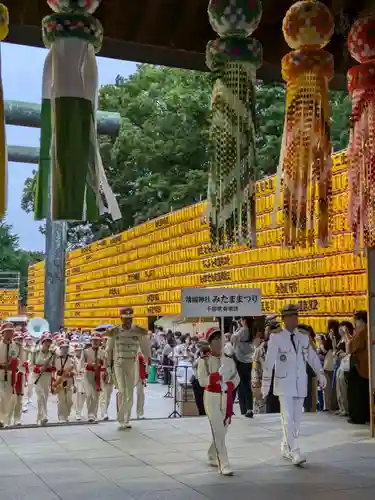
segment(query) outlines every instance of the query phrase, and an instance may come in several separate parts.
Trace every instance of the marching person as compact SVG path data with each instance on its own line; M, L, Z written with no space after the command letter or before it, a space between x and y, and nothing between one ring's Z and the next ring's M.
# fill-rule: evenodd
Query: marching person
M212 328L207 331L206 338L210 345L210 353L204 357L199 359L197 370L197 376L200 386L205 387L204 400L205 410L209 420L212 433L212 443L209 448L208 453L208 461L211 466L217 467L220 474L227 476L233 475L229 463L225 441L226 432L231 420L233 412L233 392L240 382L234 361L229 357L222 357L222 349L221 332L215 328Z
M75 379L75 383L76 389L74 405L75 407L76 420L81 422L82 418L82 413L86 400L86 395L84 382L84 378L85 370L81 363L81 360L83 352L83 347L80 343L75 345L74 352L76 363L77 371Z
M66 340L61 340L58 345L58 349L55 361L56 373L56 378L54 384L54 391L57 395L58 405L58 418L59 422L68 422L73 403L73 393L75 389L74 382L74 378L77 371L76 363L73 355L70 354L69 349L69 342Z
M100 396L99 404L101 412L101 418L105 421L109 420L108 410L111 400L114 386L113 379L113 375L106 367L102 374L102 390ZM102 349L105 350L106 345L108 338L104 337L102 341Z
M19 346L13 341L14 331L14 327L12 323L4 323L1 328L2 339L0 341L0 427L8 427L10 424L10 419L13 412L15 401L13 397L14 389L16 383L18 364Z
M24 392L26 384L26 373L27 365L25 361L26 357L26 352L24 346L24 334L19 330L14 333L13 341L16 347L13 360L17 359L16 370L17 370L10 407L10 412L8 416L8 425L11 425L13 420L15 426L20 426L21 424L23 405Z
M28 412L28 407L31 403L34 389L34 385L31 379L30 372L31 366L31 362L32 354L34 349L33 340L30 335L26 334L24 338L25 359L24 363L25 373L25 391L23 407L23 411L24 413Z
M136 400L136 409L137 419L144 419L144 413L145 395L144 388L146 387L147 377L147 365L143 355L143 354L139 351L135 365L135 385L137 397Z
M34 352L32 356L33 378L33 382L37 399L37 423L41 425L46 425L48 422L48 412L47 405L50 392L53 392L53 387L54 375L56 371L55 362L56 355L55 350L55 346L52 346L53 339L51 333L44 333L40 340L40 348Z
M283 432L283 439L281 448L282 454L285 458L292 460L294 465L300 465L306 462L305 458L301 455L298 440L304 401L307 395L307 378L306 363L308 363L316 374L321 385L325 387L326 381L319 358L312 345L308 334L298 330L298 314L299 310L297 305L291 304L284 307L281 311L281 316L285 326L280 332L271 334L268 343L268 347L263 369L263 377L262 392L263 398L267 398L270 392L273 372L274 369L274 382L273 393L280 398L281 417Z
M81 360L81 365L84 369L84 386L86 394L86 401L88 413L88 420L90 424L96 421L98 412L100 394L102 387L102 375L105 368L104 365L105 356L104 351L100 348L102 338L100 334L95 333L91 339L91 345L84 349Z
M110 372L113 370L118 392L118 405L117 418L120 430L131 428L130 421L133 399L135 368L135 363L139 348L149 365L151 361L150 343L147 330L137 325L133 324L133 309L129 307L120 308L120 315L123 325L114 327L107 332L108 338L106 349L106 357L107 367Z

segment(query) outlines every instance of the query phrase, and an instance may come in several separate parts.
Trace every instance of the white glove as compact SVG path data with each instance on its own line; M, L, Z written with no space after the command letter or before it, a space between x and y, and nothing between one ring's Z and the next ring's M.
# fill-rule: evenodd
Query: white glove
M228 388L227 384L225 382L221 381L220 380L221 390L223 393L227 392Z
M321 372L318 376L318 380L320 385L323 390L325 389L327 385L327 381L326 376L322 373Z
M219 369L219 374L222 376L223 380L227 380L230 378L231 374L231 370L226 366L225 365L221 365Z

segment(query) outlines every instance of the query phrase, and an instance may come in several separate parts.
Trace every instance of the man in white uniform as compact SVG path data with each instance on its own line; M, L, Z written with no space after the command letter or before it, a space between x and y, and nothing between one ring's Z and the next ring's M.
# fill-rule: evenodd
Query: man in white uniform
M135 364L139 348L149 365L151 360L150 343L147 330L138 326L133 323L133 312L132 308L126 307L119 310L123 325L112 328L105 333L109 337L106 347L106 361L109 374L113 371L118 391L118 405L117 418L120 430L131 428L130 422L131 412L133 404L133 394L135 379Z
M298 321L298 306L291 304L284 307L281 311L281 316L285 326L280 332L271 334L268 343L268 348L264 364L263 375L262 393L264 398L268 396L271 385L273 368L275 368L273 393L280 398L281 416L283 431L283 438L281 450L284 457L292 460L294 465L301 465L307 460L301 455L298 440L304 400L307 395L307 382L306 361L316 374L320 383L324 388L326 381L320 361L310 342L309 336L297 329Z

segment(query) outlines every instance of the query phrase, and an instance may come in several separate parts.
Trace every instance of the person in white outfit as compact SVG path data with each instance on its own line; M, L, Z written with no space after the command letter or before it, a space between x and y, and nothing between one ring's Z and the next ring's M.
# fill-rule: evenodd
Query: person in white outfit
M89 423L95 422L97 418L99 403L100 393L102 389L102 376L105 369L104 364L105 354L101 347L102 336L96 332L91 339L91 346L84 349L81 361L81 366L85 369L84 378L84 384L86 395L86 401L88 413L88 419Z
M32 354L34 350L34 346L32 337L30 335L26 334L24 338L24 342L25 354L26 358L24 362L25 374L25 385L26 385L23 403L23 411L24 413L28 412L28 407L32 402L32 398L34 390L34 386L31 375L30 370L31 366Z
M47 406L49 395L53 390L54 375L56 371L55 362L56 355L55 351L56 347L52 345L53 339L51 333L46 333L42 335L40 342L40 348L32 354L33 382L37 399L37 423L41 425L46 425L48 422L48 417Z
M82 413L86 400L86 395L84 381L85 368L81 365L81 361L83 350L83 346L77 343L74 347L74 351L76 362L77 369L77 373L75 379L76 391L74 399L74 404L77 422L82 420Z
M210 352L199 359L197 370L197 376L200 386L205 388L204 397L204 407L209 420L212 434L212 442L208 451L208 464L214 467L217 467L220 474L227 476L233 475L229 463L225 440L227 430L232 418L233 410L233 391L238 385L240 381L233 358L223 356L222 349L221 332L215 328L207 330L206 339L210 346Z
M298 330L298 306L291 304L284 307L281 311L281 316L285 326L280 332L271 334L268 343L268 347L263 369L262 392L263 398L267 398L270 390L274 368L274 381L273 394L279 397L281 410L281 418L283 433L283 439L281 449L283 457L291 460L294 465L300 465L307 461L300 451L298 440L304 400L307 395L307 380L306 363L308 363L315 373L321 386L325 387L326 381L320 361L310 341L308 334Z

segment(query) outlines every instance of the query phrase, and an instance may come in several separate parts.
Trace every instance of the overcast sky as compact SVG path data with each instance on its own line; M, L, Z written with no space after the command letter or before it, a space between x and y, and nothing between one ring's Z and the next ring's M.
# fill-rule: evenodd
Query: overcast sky
M5 100L14 100L40 103L43 65L47 53L45 49L1 43L1 54L2 74ZM21 209L20 204L24 182L26 178L32 176L32 170L38 166L18 163L9 163L8 174L8 210L6 218L7 222L13 226L13 232L19 236L21 247L28 250L44 250L44 238L38 230L40 223L34 221L32 214L27 214ZM99 79L101 85L113 83L117 75L126 77L135 71L136 67L135 63L98 57ZM7 141L8 145L31 146L39 146L40 130L23 127L7 126Z

